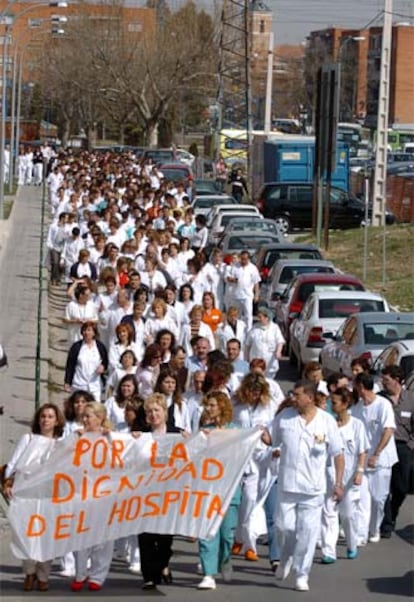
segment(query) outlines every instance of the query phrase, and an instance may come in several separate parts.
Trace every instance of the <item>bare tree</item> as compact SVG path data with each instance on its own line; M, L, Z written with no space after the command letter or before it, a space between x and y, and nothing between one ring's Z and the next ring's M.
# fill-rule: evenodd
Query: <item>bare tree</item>
M132 122L142 128L147 143L155 142L155 136L160 120L168 117L171 106L191 94L198 95L202 93L209 97L214 86L217 60L214 19L203 11L198 11L194 2L189 2L176 12L171 13L167 10L162 13L163 17L153 30L134 36L126 30L122 4L115 1L105 7L107 19L95 19L81 10L76 20L72 22L64 39L52 47L45 71L49 92L61 110L67 133L76 122L85 130L90 144L93 140L98 123L107 120L118 125L121 140L126 126Z

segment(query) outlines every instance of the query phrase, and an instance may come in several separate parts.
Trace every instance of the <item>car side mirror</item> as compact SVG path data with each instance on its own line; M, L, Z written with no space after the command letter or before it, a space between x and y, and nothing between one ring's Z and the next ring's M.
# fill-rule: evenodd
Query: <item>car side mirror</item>
M323 334L323 338L328 339L334 339L335 337L334 333L332 332L324 332Z

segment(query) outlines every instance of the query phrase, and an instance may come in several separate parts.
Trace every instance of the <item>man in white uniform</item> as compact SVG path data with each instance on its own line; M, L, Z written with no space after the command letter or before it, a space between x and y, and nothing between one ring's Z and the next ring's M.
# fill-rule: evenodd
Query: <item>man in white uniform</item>
M272 444L275 458L280 454L280 465L278 481L278 500L275 513L276 530L281 550L280 563L276 573L276 580L282 580L287 578L293 566L296 576L296 590L301 591L309 591L308 579L321 526L321 514L327 486L326 477L326 468L328 457L333 457L335 469L335 485L332 494L338 501L343 495L342 482L344 467L344 459L339 431L335 419L326 412L315 406L315 384L308 381L298 381L294 388L295 407L287 408L275 417L272 429Z
M273 313L268 307L259 307L257 314L258 321L252 329L247 334L245 345L245 356L248 362L256 358L262 358L266 363L266 376L273 379L277 374L279 367L279 360L282 356L282 352L285 341L278 325L273 322Z
M250 256L248 251L243 251L240 255L240 263L234 270L231 283L235 283L234 294L234 305L239 309L241 318L246 323L247 331L252 328L253 320L253 302L257 302L259 298L259 285L261 278L258 270L256 266L250 262Z
M352 409L352 415L360 419L364 423L368 439L367 463L365 475L368 487L361 488L360 511L360 519L359 530L361 539L365 544L368 536L370 542L375 543L380 542L380 528L384 515L384 507L389 491L392 467L398 460L394 436L394 432L396 427L394 411L391 402L374 392L374 380L371 374L360 373L355 378L355 385L360 401Z

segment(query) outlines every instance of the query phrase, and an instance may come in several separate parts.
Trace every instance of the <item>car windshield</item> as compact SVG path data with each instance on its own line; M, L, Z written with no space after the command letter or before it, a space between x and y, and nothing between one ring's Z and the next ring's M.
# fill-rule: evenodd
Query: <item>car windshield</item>
M284 249L282 250L273 250L268 252L265 257L264 266L267 267L272 267L277 260L284 259L320 259L322 258L318 250L312 251L307 251Z
M232 230L241 230L252 229L259 230L267 232L277 232L277 228L276 223L266 222L260 218L257 219L252 216L252 217L245 221L231 222L230 226Z
M269 244L272 240L272 239L260 237L261 236L254 236L246 237L248 236L239 237L238 236L229 238L228 249L255 248L265 244Z
M363 330L365 343L368 344L385 346L395 341L402 339L410 340L414 339L414 327L412 323L390 322L386 323L370 323L364 324Z
M363 290L362 286L356 283L347 283L345 284L336 282L328 283L308 283L302 284L299 291L298 298L299 300L304 302L308 299L309 295L314 292L333 291L345 290L349 291L356 290Z
M385 310L383 301L378 300L344 299L345 300L337 299L325 299L319 301L319 314L320 318L345 318L354 313L373 311L380 312Z
M214 198L207 198L209 197L204 198L200 197L202 198L196 198L194 206L197 210L197 208L209 208L214 205L218 204L218 200Z
M283 284L287 284L296 276L303 273L334 273L334 268L327 266L299 266L287 266L283 269L279 279L279 282Z
M178 169L180 168L174 169L170 169L168 168L164 169L160 168L163 174L165 179L169 180L178 181L187 178L189 175L189 171L186 169Z
M224 215L221 219L221 226L226 226L233 218L234 220L234 215Z

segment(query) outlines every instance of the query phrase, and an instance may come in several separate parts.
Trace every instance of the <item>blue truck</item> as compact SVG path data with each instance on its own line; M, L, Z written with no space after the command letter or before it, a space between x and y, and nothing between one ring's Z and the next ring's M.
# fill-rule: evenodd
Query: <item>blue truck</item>
M310 136L286 136L273 138L271 135L267 137L255 137L254 141L252 158L253 162L253 187L256 192L267 182L296 182L309 183L313 182L314 172L315 138ZM332 177L332 185L349 193L350 185L349 149L347 144L338 142L336 151L336 165Z

